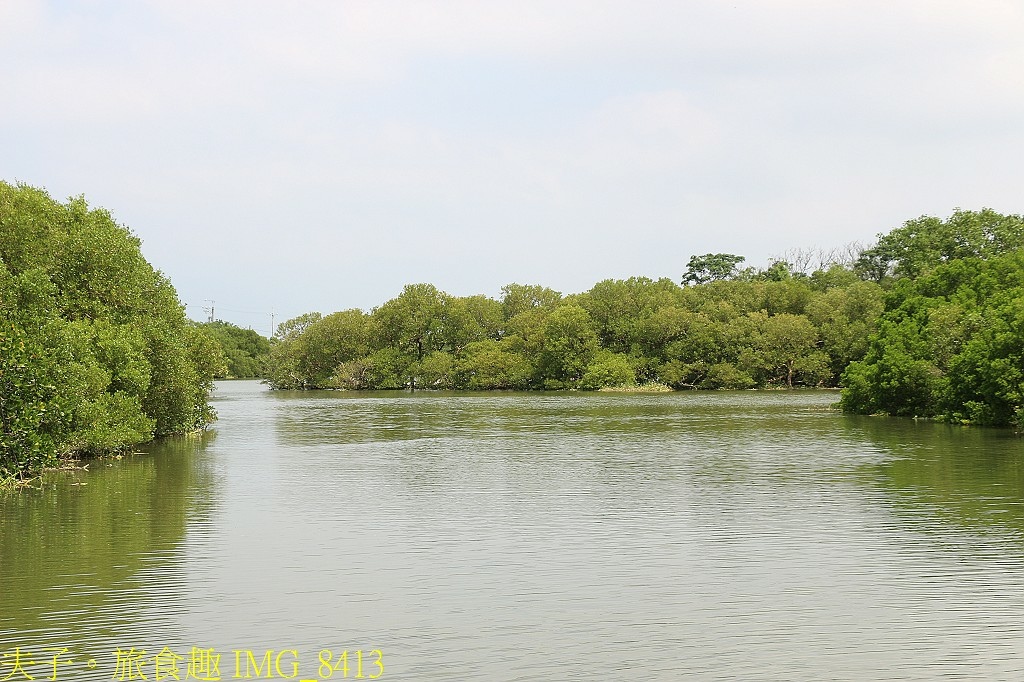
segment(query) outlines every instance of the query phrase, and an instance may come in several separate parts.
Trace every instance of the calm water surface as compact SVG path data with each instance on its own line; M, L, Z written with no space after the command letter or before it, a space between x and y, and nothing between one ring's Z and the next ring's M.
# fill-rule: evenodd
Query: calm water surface
M35 679L52 677L54 654L65 648L58 680L109 680L116 675L114 649L146 649L148 659L165 647L187 657L192 647L217 650L224 681L235 675L234 649L298 651L299 679L326 679L319 667L320 650L383 650L384 680L749 680L1022 679L1024 668L1024 443L1007 432L848 416L828 410L833 392L720 392L656 395L271 393L255 382L218 383L214 399L221 421L205 436L174 440L122 460L94 461L86 472L53 474L37 489L0 497L0 653L31 652ZM0 661L0 680L13 670L10 655ZM152 662L140 669L155 680Z

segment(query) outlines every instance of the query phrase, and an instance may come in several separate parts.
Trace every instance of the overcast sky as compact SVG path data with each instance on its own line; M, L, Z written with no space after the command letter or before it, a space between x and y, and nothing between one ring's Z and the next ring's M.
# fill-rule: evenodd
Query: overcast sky
M601 279L641 275L679 279L691 254L731 251L758 265L786 249L866 241L921 214L947 216L956 207L1024 213L1024 3L991 1L811 0L459 2L142 2L40 2L0 0L0 178L46 188L56 199L81 194L139 235L147 258L171 278L190 316L201 320L206 299L216 300L217 317L269 333L271 310L278 320L312 310L369 309L398 294L406 283L429 282L455 295L495 295L508 282L543 284L567 293L585 290Z

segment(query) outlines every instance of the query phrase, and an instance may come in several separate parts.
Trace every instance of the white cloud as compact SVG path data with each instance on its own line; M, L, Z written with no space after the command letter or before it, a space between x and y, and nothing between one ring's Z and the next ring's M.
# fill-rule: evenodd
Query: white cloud
M288 298L350 295L335 306L371 305L406 281L431 279L468 293L527 278L572 291L609 276L677 274L689 253L716 250L744 252L752 259L802 244L828 245L868 237L912 216L983 204L1019 213L1018 123L1024 112L1024 7L1015 2L736 0L732 2L251 2L102 2L71 6L11 0L0 4L0 85L9 105L0 108L0 177L47 185L59 196L80 192L109 207L145 237L147 253L201 299L224 287L271 291L258 274L270 268L311 271ZM308 306L330 309L334 304L310 300ZM283 296L290 284L273 282Z

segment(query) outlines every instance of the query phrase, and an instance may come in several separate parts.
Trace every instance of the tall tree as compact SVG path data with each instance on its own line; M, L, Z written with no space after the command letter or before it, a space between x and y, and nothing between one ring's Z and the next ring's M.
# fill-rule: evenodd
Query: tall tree
M876 246L865 250L857 261L856 267L865 278L880 281L890 276L916 278L945 263L964 258L988 258L1024 247L1024 217L1017 215L1002 215L988 208L977 211L957 210L945 221L933 216L923 216L910 221L880 237Z
M385 303L373 311L372 316L377 336L382 345L389 346L401 352L411 353L416 361L421 361L425 355L443 345L442 332L443 315L448 296L429 283L406 285L399 296Z
M745 257L726 253L711 253L691 256L682 280L682 284L701 284L713 281L728 279L735 275L739 264L745 261Z

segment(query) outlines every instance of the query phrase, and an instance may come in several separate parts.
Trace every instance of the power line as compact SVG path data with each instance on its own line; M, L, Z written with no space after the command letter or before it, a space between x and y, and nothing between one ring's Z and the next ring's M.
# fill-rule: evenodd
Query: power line
M276 311L257 311L228 308L221 305L220 310L224 312L263 317L269 316L270 320L270 329L269 338L276 336ZM194 308L199 307L206 316L207 322L211 323L217 321L216 315L215 300L211 299L202 299L210 305L202 305L184 302L183 305ZM249 325L250 330L253 325Z
M258 311L240 310L228 308L224 308L222 305L222 310L224 311L237 313L259 315L266 315L271 313L264 311Z

